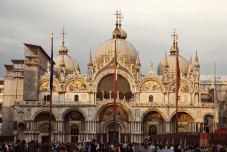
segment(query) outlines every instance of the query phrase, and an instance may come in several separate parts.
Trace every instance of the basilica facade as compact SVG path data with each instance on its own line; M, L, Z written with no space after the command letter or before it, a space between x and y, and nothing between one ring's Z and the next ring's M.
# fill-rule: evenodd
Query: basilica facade
M115 132L118 142L141 142L145 138L149 138L150 135L176 132L176 102L175 98L176 64L175 59L177 50L181 55L181 51L177 44L177 40L174 36L173 44L170 48L170 52L163 57L158 66L157 72L154 71L152 63L150 70L147 75L141 74L141 68L140 57L138 52L132 44L126 40L128 35L122 28L121 21L117 20L115 29L113 30L111 38L103 42L97 49L93 58L90 52L87 64L87 73L83 75L80 71L80 64L71 56L68 48L66 47L63 33L63 40L58 53L54 58L53 90L52 97L51 136L51 141L69 142L86 141L95 138L99 142L107 142L112 140ZM12 60L13 65L5 65L4 89L3 104L2 110L3 114L2 135L13 135L15 139L24 139L27 141L36 140L43 142L48 140L49 132L50 92L50 58L40 45L24 44L25 52L25 59L21 60ZM199 58L196 51L193 59L188 60L179 54L180 84L178 98L178 132L207 132L211 133L218 129L220 120L220 114L217 97L218 92L212 91L212 77L205 81L207 77L204 77L204 83L200 78L200 69ZM114 130L114 123L113 119L114 109L114 76L115 48L117 56L117 86L116 109L116 125ZM222 101L225 102L225 90L221 89L223 94ZM225 107L223 114L225 118ZM223 80L222 85L226 84Z

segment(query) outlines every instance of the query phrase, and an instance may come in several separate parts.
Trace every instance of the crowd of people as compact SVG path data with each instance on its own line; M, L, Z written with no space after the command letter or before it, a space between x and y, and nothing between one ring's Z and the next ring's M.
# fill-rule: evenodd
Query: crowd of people
M1 142L0 145L0 152L227 152L227 144L225 145L210 145L209 147L205 147L203 146L199 147L196 145L190 144L183 146L177 144L173 145L168 145L156 144L150 143L149 139L145 139L143 143L138 143L134 142L132 143L112 144L108 142L109 143L103 144L99 144L95 139L91 139L93 140L85 142L69 143L62 143L58 142L54 143L45 143L41 144L36 141L31 141L27 143L26 142L25 140L19 141L21 140L17 140L14 142Z

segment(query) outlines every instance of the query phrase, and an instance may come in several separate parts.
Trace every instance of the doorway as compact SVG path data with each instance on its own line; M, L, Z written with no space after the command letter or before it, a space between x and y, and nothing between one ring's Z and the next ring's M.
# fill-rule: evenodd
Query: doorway
M50 142L49 141L49 136L42 136L42 144Z
M119 132L117 131L113 132L115 131L109 131L109 137L108 141L111 143L118 143L119 136Z

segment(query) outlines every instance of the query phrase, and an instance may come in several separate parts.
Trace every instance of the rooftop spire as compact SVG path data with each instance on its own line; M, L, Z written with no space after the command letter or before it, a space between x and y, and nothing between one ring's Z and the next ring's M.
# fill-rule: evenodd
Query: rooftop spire
M87 66L93 66L92 58L91 51L90 49L90 53L88 62Z
M116 27L112 34L113 36L113 38L120 38L121 37L121 33L118 26L119 24L119 13L117 10L115 15L114 13L115 16L116 14L116 25L115 23Z
M138 50L136 61L136 66L141 66L139 54L139 52Z
M194 63L194 67L199 68L200 68L199 59L198 61L197 49L196 52Z
M63 40L62 41L62 45L59 49L59 54L63 55L68 53L68 49L69 48L65 47L64 43L65 45L65 35L66 33L64 27L63 28L63 29L61 33Z
M62 33L61 34L63 39L62 42L63 46L65 42L64 40L65 38L64 39L66 32L65 34L65 29L64 28L66 27L63 27Z
M173 54L175 54L177 50L178 51L179 51L178 44L177 39L178 41L178 35L176 33L176 29L174 29L174 31L173 35L171 35L173 38L173 45L170 49L170 53Z
M119 12L117 9L116 14L114 14L116 17L116 25L115 23L116 27L118 27L119 23L119 20L120 16L119 18L120 14L120 10Z

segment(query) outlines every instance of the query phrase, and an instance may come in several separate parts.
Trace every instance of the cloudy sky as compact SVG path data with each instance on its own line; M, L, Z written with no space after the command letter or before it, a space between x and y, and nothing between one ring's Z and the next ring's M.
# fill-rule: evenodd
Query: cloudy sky
M227 8L227 0L150 0L53 0L0 0L0 77L4 77L4 64L11 64L11 59L24 59L24 48L23 43L28 43L42 46L47 53L50 54L50 35L53 30L54 34L54 54L57 55L59 47L62 41L61 32L64 25L67 34L65 38L66 45L69 49L69 54L76 59L79 63L82 73L86 73L86 66L88 59L90 49L94 58L98 46L106 40L112 37L112 32L115 27L115 18L114 14L116 10L120 10L124 16L122 23L122 28L127 32L128 36L127 40L132 43L139 52L142 65L142 74L148 73L151 59L156 70L159 63L163 58L165 53L169 54L169 49L172 44L171 34L175 28L179 36L179 42L180 54L187 59L194 58L196 50L198 51L199 60L201 65L201 74L211 74L214 70L214 63L216 63L216 70L218 74L227 74Z

